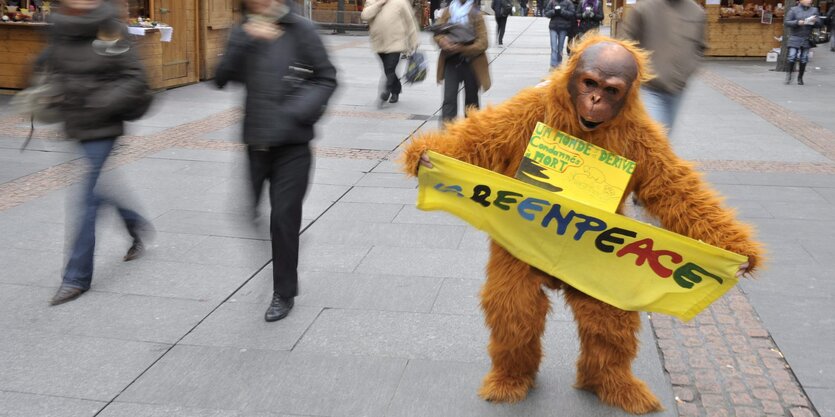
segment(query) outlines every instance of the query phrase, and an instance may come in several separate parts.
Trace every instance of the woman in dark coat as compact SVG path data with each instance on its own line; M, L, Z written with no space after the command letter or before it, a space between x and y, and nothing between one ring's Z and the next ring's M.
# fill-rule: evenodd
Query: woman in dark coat
M126 27L119 19L119 12L107 2L100 0L62 0L60 8L50 16L53 24L49 30L49 45L39 57L37 66L50 72L50 84L62 101L57 103L67 137L79 141L89 169L83 181L81 211L60 287L50 302L51 305L58 305L75 299L90 288L93 274L96 218L99 207L104 204L114 205L134 242L123 259L127 261L139 257L144 251L143 239L152 231L150 223L111 194L102 191L99 178L118 137L124 133L124 121L139 118L150 103L150 94L142 66L128 40Z
M549 18L549 28L551 43L551 48L550 69L556 68L562 61L562 52L573 26L576 26L575 10L574 5L571 0L550 0L545 11L545 16Z
M602 7L602 2L599 0L580 0L579 5L576 11L576 17L579 21L577 37L582 37L587 32L599 28L600 25L604 18Z
M797 84L804 85L803 77L808 60L808 54L809 50L812 46L809 40L813 27L820 27L820 21L818 9L811 6L812 0L800 0L798 5L791 8L784 18L784 25L790 29L790 35L788 41L788 53L787 57L788 69L785 81L787 85L791 83L795 62L799 60L799 66Z

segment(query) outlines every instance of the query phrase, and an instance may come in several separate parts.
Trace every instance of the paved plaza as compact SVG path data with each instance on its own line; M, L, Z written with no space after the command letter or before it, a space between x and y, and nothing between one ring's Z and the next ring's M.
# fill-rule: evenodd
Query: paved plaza
M272 324L262 320L272 292L270 252L266 231L246 223L246 181L243 148L240 144L242 90L236 87L221 91L203 83L161 92L151 113L132 125L111 160L108 175L128 187L159 233L146 256L130 263L120 261L130 242L111 211L101 212L93 288L76 301L52 308L47 303L60 282L71 202L84 166L79 150L52 126L38 126L28 151L18 151L29 130L28 120L11 113L8 95L0 95L0 350L0 416L205 417L354 417L627 416L624 412L601 404L594 395L572 388L578 345L575 324L556 293L544 340L545 358L535 387L525 401L511 405L486 403L475 394L490 365L486 350L488 334L477 302L489 246L485 235L448 214L416 210L416 182L402 175L393 161L409 135L437 128L443 89L433 81L437 51L428 33L421 34L421 47L432 63L426 83L405 86L399 103L376 108L381 69L364 33L322 34L337 67L340 86L318 131L313 182L304 205L299 296L289 318ZM772 64L759 61L709 60L688 91L671 144L680 155L695 162L743 219L756 227L769 252L767 268L738 286L691 322L642 312L641 349L633 370L660 398L666 410L652 416L835 416L835 302L835 69L835 54L820 46L808 67L805 86L784 86ZM482 105L497 104L544 78L549 65L547 19L510 17L503 48L489 48L493 88L482 96ZM639 207L629 213L646 220Z

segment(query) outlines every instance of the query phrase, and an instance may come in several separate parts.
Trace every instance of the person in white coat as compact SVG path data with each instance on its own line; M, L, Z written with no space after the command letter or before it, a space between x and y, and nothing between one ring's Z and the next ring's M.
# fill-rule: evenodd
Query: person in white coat
M402 53L410 53L416 50L419 44L418 30L411 4L408 0L368 0L361 14L361 18L369 24L371 47L380 57L386 79L385 87L379 97L382 102L397 103L402 89L396 69Z

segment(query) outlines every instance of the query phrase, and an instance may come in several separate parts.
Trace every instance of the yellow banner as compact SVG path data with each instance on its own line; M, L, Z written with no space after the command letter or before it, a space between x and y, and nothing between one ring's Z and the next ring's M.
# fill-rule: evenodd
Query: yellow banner
M636 164L632 161L595 145L539 122L535 128L515 177L522 181L553 192L560 192L561 196L615 213Z
M445 210L463 219L475 227L488 233L491 238L519 259L563 281L588 295L624 310L659 312L690 320L737 283L736 271L747 259L743 256L616 214L577 202L509 177L430 151L428 155L434 168L419 167L418 208L424 210Z

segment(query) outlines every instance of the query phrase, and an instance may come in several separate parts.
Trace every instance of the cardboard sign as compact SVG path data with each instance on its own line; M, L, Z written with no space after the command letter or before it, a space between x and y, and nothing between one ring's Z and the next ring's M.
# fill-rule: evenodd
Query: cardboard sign
M635 162L622 157L607 150L565 133L540 122L536 126L516 175L517 179L552 192L559 192L563 196L613 213L617 209L635 166Z

